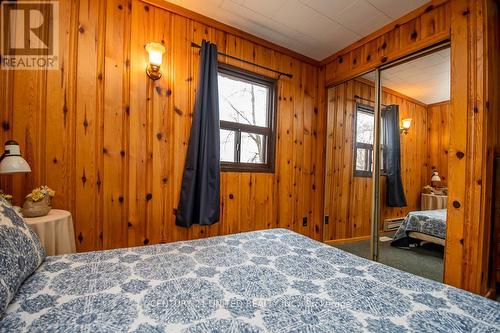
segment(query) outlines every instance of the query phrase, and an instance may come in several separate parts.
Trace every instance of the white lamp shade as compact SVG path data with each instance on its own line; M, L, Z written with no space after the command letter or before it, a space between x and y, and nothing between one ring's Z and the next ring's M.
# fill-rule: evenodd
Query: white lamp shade
M31 172L31 168L25 159L21 156L20 151L19 145L14 141L10 140L5 143L5 151L0 162L0 174L26 173Z
M31 172L30 166L28 164L25 159L20 156L6 156L0 163L0 174L26 173Z
M432 175L431 180L431 182L440 182L441 180L441 179L438 173L436 172L435 171Z

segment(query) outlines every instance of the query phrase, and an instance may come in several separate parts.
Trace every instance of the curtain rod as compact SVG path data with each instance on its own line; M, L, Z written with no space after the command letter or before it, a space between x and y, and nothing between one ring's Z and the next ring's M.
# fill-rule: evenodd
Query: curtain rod
M281 72L268 67L264 66L233 56L224 53L218 52L218 55L225 56L232 59L261 68L279 74L279 76L285 76L291 78L293 78L293 74ZM191 47L197 48L201 48L201 46L193 42L191 42Z
M370 100L366 98L364 98L358 95L354 95L354 98L357 99L363 100L366 101L373 103L376 103L372 100ZM385 107L388 105L382 104L381 105Z

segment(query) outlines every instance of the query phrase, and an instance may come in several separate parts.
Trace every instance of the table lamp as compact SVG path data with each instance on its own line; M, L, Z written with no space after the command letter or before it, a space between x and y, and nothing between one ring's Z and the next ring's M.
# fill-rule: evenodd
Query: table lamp
M441 179L437 171L434 171L431 177L431 185L434 187L436 187L440 185L441 183Z
M21 156L19 144L15 140L10 140L5 143L4 153L0 158L0 174L30 173L31 172L31 168L25 159Z

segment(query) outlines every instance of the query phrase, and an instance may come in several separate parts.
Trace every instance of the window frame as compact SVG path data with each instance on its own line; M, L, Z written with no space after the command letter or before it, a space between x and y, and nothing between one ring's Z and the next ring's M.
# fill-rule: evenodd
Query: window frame
M275 127L277 115L276 93L277 87L277 80L266 76L262 75L237 67L223 63L219 63L218 68L218 72L226 76L231 77L237 80L267 87L269 90L269 97L267 103L267 120L268 126L266 127L228 121L224 120L220 120L220 130L224 130L233 131L235 136L234 152L235 162L220 161L222 172L245 172L268 173L274 173L275 169L276 133ZM266 148L265 153L265 157L266 163L244 163L240 162L241 154L241 132L262 135L264 136Z
M354 177L371 178L373 174L372 163L373 165L373 144L358 143L357 138L357 130L358 112L363 112L374 116L374 108L369 105L356 102L355 105L355 113L353 145L353 173ZM357 170L356 167L357 156L358 152L357 153L358 148L368 150L368 165L371 169L370 171L362 170ZM382 176L386 175L385 160L385 151L382 141L381 143L382 165L381 174Z

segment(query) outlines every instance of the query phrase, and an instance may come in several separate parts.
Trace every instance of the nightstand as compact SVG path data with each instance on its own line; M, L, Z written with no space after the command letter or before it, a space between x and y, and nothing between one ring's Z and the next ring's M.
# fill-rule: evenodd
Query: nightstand
M65 210L53 209L46 216L31 218L23 218L38 236L45 251L48 256L72 253L76 252L76 247L74 233L74 228L71 213Z
M428 194L422 193L421 196L421 210L429 210L446 209L447 207L447 201L448 197L446 195L442 195Z

